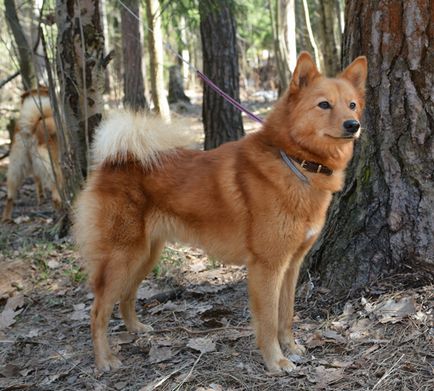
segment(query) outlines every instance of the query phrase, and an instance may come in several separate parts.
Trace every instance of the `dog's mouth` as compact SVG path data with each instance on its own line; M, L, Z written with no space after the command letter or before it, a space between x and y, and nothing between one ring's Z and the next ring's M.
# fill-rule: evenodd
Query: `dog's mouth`
M333 136L329 134L326 133L324 134L330 138L337 140L353 140L358 138L358 133L354 134L345 135L337 136Z

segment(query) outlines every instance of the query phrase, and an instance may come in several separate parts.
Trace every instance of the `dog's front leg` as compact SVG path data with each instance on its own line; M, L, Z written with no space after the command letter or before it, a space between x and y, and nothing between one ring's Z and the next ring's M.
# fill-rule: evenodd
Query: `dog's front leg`
M268 261L254 260L248 267L248 281L250 304L253 316L253 320L256 331L256 338L258 346L263 356L267 369L274 374L283 371L281 370L290 371L296 366L284 356L279 343L278 334L279 297L285 269L285 264L277 265L266 262Z
M305 353L305 349L302 345L296 344L292 328L294 308L295 291L300 268L303 258L299 259L293 259L285 273L280 293L279 308L279 325L278 336L281 346L288 346L291 352L292 353L301 355L301 354Z

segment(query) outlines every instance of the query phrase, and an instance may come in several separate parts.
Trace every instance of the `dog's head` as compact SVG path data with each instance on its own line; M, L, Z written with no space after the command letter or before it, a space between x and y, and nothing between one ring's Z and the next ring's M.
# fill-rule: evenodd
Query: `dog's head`
M365 84L367 76L367 62L366 57L358 57L341 73L334 78L327 78L320 73L311 56L304 51L299 57L288 90L279 102L277 108L278 121L287 123L286 131L290 137L289 143L295 143L300 147L310 151L319 156L330 155L339 150L352 150L349 144L360 136L360 122L364 106Z

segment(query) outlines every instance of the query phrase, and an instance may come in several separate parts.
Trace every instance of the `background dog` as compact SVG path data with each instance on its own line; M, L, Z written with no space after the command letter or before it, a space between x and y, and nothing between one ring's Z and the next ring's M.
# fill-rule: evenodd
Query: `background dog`
M344 171L352 156L354 140L360 135L360 120L364 104L364 88L367 72L366 58L360 56L335 79L324 78L318 71L310 55L303 53L299 58L288 91L277 103L261 130L238 141L225 144L214 150L204 152L177 148L170 138L174 133L170 126L158 120L124 112L116 114L99 127L94 144L95 168L76 204L74 234L82 255L88 260L91 286L95 295L91 318L91 327L97 368L105 370L119 367L121 361L111 353L107 338L107 326L115 303L119 301L122 316L129 331L138 332L148 329L136 319L135 300L137 287L154 266L166 241L177 240L199 246L223 262L247 265L249 298L258 344L268 370L274 372L293 369L294 365L282 354L282 347L287 346L299 355L304 349L295 343L292 328L295 287L303 258L317 238L324 224L332 193L340 190L344 182ZM287 160L295 167L289 169Z
M44 189L50 190L54 207L59 208L61 200L57 186L62 184L62 174L59 163L60 159L56 132L56 128L47 87L42 87L25 92L21 97L21 109L13 137L9 159L10 161L7 174L7 199L2 218L3 222L11 220L14 202L19 188L27 176L34 175L38 204L44 193ZM50 160L50 154L54 169L54 173Z

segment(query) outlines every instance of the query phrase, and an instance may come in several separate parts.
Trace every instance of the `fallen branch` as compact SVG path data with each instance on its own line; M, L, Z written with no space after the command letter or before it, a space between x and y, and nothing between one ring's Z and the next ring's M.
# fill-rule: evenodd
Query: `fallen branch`
M180 326L178 327L170 328L154 330L153 333L167 333L175 331L180 331L178 330L184 331L190 334L205 334L213 332L217 332L221 331L230 330L250 331L253 329L250 327L234 326L230 326L214 328L203 330L192 330L185 327Z

